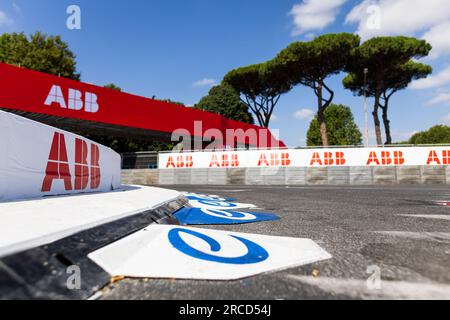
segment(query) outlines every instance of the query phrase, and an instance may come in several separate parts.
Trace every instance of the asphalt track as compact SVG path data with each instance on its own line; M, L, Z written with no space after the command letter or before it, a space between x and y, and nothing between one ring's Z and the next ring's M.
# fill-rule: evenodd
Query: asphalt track
M450 188L446 186L307 187L220 186L175 186L175 190L214 194L236 198L238 202L257 204L261 211L277 213L281 217L280 221L228 226L212 226L208 228L260 234L307 238L312 239L333 255L332 259L301 267L256 276L236 281L197 281L141 279L125 279L109 286L103 290L102 299L226 299L237 300L260 299L450 299L450 207L438 206L427 201L450 200ZM367 279L374 273L367 273L368 269L373 270L380 269L381 287L375 282Z

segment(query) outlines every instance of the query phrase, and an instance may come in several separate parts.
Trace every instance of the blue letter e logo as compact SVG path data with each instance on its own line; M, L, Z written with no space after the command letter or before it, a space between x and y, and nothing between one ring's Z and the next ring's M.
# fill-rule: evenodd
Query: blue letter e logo
M192 230L179 228L173 228L168 234L169 241L175 248L185 254L198 259L228 264L253 264L261 262L267 259L269 256L268 252L263 248L257 244L247 239L232 235L232 237L238 240L246 246L248 251L245 255L237 257L221 257L202 252L190 246L180 237L180 233L185 233L199 238L208 243L211 249L211 251L216 252L220 251L221 246L217 241L206 235Z

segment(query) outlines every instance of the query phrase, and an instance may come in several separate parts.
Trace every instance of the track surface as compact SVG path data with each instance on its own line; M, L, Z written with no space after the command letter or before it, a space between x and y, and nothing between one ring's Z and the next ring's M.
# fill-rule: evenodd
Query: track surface
M435 200L450 200L450 188L446 186L331 187L183 186L182 186L175 186L175 190L206 193L236 198L240 202L256 204L263 211L276 213L281 217L280 221L228 226L212 226L208 228L269 235L311 238L333 255L332 259L310 265L252 277L243 280L222 282L204 281L138 279L126 279L110 286L103 291L103 299L320 299L427 299L431 298L450 299L450 207L436 206L425 202ZM369 281L372 286L367 284L369 265L381 270L381 289L375 289L376 282Z

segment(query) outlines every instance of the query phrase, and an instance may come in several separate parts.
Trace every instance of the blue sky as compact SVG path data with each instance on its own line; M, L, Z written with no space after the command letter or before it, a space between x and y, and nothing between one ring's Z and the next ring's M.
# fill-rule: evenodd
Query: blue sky
M366 39L378 35L409 35L427 39L434 45L431 57L422 60L432 65L435 71L429 79L412 84L410 88L396 94L391 101L391 119L394 141L404 140L417 131L426 129L435 124L450 124L450 13L450 1L446 0L266 0L131 0L125 1L89 0L0 0L0 32L24 32L28 34L39 30L51 34L60 34L77 56L78 67L83 81L99 85L114 82L128 92L149 97L154 95L161 99L169 98L190 105L194 104L231 69L268 60L293 41L307 40L324 33L333 32L356 32ZM304 145L307 129L316 107L316 98L310 88L298 87L280 99L271 128L280 130L280 137L290 146ZM327 80L336 93L334 102L351 106L358 126L363 127L363 100L342 88L342 74ZM66 8L73 4L81 7L82 30L68 30Z

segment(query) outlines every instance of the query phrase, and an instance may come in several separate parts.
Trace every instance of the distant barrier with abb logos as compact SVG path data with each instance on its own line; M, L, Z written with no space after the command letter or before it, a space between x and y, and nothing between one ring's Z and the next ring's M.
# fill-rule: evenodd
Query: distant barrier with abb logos
M174 153L160 153L158 167L162 169L205 168L256 168L299 167L317 167L370 166L400 166L423 165L450 165L450 145L440 147L425 147L353 148L307 149L261 150L237 151L209 152Z
M108 148L77 135L45 125L4 111L0 111L0 126L2 134L0 138L0 201L35 198L44 196L69 194L87 192L109 191L120 187L120 155Z
M327 185L354 184L361 185L384 184L450 184L450 146L393 147L353 148L295 149L232 151L175 153L159 153L158 170L122 170L122 180L129 183L173 185L189 184L234 185L314 185L318 184Z

